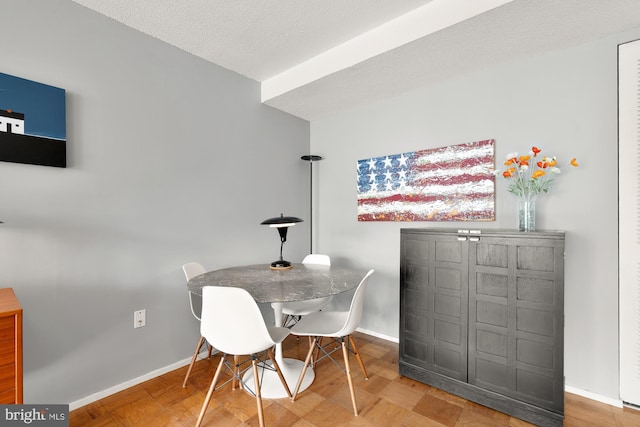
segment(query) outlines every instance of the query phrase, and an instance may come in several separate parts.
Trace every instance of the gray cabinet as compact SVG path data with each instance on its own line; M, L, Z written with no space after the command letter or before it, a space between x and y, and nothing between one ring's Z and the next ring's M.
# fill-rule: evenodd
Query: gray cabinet
M542 426L562 426L564 407L563 352L563 330L564 232L522 232L507 230L457 230L430 228L430 229L401 229L400 368L401 374L442 389L489 407Z

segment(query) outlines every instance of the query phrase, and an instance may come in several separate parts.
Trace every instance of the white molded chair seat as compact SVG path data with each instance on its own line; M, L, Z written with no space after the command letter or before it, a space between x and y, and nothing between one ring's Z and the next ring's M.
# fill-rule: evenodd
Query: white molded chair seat
M210 344L206 343L204 337L201 336L197 344L183 382L183 387L186 387L188 379L200 351L204 343L208 346L208 357L211 357L213 348ZM206 273L206 269L199 263L195 262L190 262L182 266L183 271L187 280L188 281L197 276ZM190 307L193 315L200 323L200 316L201 310L197 309L195 305L201 306L201 304L196 304L195 300L198 299L201 303L201 297L188 290Z
M317 298L310 300L296 301L292 302L282 303L282 311L283 315L292 316L305 316L312 313L320 310L326 306L331 302L333 298L331 295L327 297Z
M304 318L304 323L298 322L291 332L295 335L311 335L312 332L314 337L315 336L331 337L349 335L348 334L340 335L339 333L346 323L349 312L345 311L341 312L326 311L312 315L309 315Z
M283 326L287 325L291 318L298 318L319 311L328 305L332 300L334 296L329 296L308 300L282 303ZM303 259L302 264L331 265L330 258L328 255L320 254L309 254Z
M299 336L309 336L312 341L297 385L292 398L294 402L315 350L314 364L327 357L331 359L339 366L332 356L333 353L341 349L343 354L344 367L350 390L354 414L358 415L355 393L349 363L349 353L354 354L363 372L365 379L369 379L363 362L351 335L359 325L362 315L365 292L370 276L374 273L373 269L368 271L356 289L348 311L322 311L313 313L304 317L291 328L291 334ZM323 346L322 342L323 338L332 338L331 343ZM335 342L339 342L341 346L334 346Z
M218 350L223 353L215 373L195 427L200 426L205 414L213 392L225 366L231 374L234 387L236 381L240 381L244 389L255 395L258 411L260 426L264 426L264 419L262 406L260 377L258 369L258 363L265 369L269 369L277 372L287 394L291 397L291 393L275 359L273 351L273 347L283 341L290 333L289 329L281 327L267 326L258 305L250 294L242 288L210 286L204 286L203 291L203 304L201 324L201 335ZM243 374L249 369L253 369L254 387L253 391L243 380ZM251 355L251 366L240 370L239 355ZM264 359L258 356L266 352L271 365L266 364ZM233 355L233 363L227 361L227 355Z

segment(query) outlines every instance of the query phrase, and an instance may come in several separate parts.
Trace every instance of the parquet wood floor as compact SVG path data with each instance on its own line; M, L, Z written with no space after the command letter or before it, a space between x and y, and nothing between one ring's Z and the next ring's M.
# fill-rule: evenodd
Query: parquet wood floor
M263 400L266 425L275 427L350 426L427 426L486 427L503 426L522 427L530 424L404 377L398 374L398 344L356 332L355 338L370 378L366 382L354 359L352 366L357 399L360 413L358 417L353 416L346 377L331 361L323 361L317 366L316 379L310 388L303 392L293 404L289 399ZM71 427L127 426L194 426L219 357L197 361L186 388L181 387L186 367L173 371L71 412L70 423ZM640 426L640 411L618 408L572 394L565 393L565 427L625 427ZM242 390L232 391L229 384L214 393L202 426L258 426L255 399ZM303 359L308 345L306 340L289 337L283 345L285 356Z

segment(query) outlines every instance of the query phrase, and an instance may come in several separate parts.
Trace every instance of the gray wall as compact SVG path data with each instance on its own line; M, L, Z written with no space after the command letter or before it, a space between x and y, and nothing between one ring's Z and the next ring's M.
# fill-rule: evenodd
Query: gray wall
M299 159L309 148L309 123L260 104L260 85L130 29L67 0L4 0L1 7L0 26L7 39L2 44L1 72L64 88L67 92L68 169L0 163L0 247L0 286L13 287L24 308L24 336L25 402L69 403L190 357L198 337L198 325L189 312L182 264L196 259L210 269L245 263L268 263L278 256L279 242L277 232L258 223L281 212L308 218L308 165ZM290 230L286 258L298 261L308 250L308 221ZM133 310L147 309L147 327L133 330Z
M512 228L517 226L516 199L506 191L507 184L501 177L497 179L496 222L444 223L358 223L356 217L356 161L360 159L493 138L496 142L496 166L500 168L507 153L514 151L526 152L534 144L565 162L576 156L583 163L579 169L567 168L557 181L558 187L538 201L538 228L566 230L565 369L567 385L613 399L618 399L617 179L617 43L640 37L640 29L566 50L515 60L399 96L394 99L311 122L311 150L325 157L319 168L318 249L337 258L349 258L354 265L377 269L367 296L362 328L398 338L399 258L399 229L403 227Z
M66 0L4 0L0 17L0 26L11 39L4 44L0 71L67 89L68 169L0 163L0 254L0 285L13 287L25 308L25 401L46 403L71 402L189 357L198 335L196 322L189 313L180 264L197 259L210 268L272 260L277 254L277 233L257 223L280 212L308 217L308 165L298 160L309 148L309 124L259 104L259 84L149 38ZM567 50L518 60L315 122L311 126L311 151L326 158L316 165L318 197L314 248L331 255L335 263L375 268L362 328L390 337L398 337L399 227L445 226L514 228L517 207L503 180L497 179L497 220L489 223L358 223L356 219L355 166L357 159L492 138L496 139L496 162L499 166L506 153L536 144L565 161L577 155L583 166L560 177L558 188L539 202L538 227L567 230L565 356L566 384L611 398L618 398L617 305L617 161L616 43L640 38L640 29ZM288 259L298 260L309 250L307 221L291 231L285 251ZM147 327L133 330L133 310L147 308ZM287 192L274 194L272 188L286 188Z

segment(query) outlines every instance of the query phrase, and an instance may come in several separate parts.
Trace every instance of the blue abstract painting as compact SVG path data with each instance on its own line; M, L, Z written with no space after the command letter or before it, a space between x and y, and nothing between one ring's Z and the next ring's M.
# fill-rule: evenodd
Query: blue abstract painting
M66 167L66 93L64 89L5 74L0 72L0 161L31 164L60 167Z

